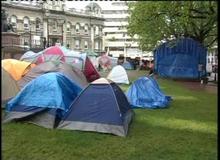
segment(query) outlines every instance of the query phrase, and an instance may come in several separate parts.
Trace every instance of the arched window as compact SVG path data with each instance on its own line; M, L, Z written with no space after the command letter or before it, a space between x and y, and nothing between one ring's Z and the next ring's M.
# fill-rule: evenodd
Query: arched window
M69 21L67 24L67 31L70 32L71 27L71 23Z
M84 26L84 30L86 34L88 34L88 30L89 28L87 24Z
M76 28L76 33L79 33L80 27L80 26L77 22L76 26L75 30Z
M29 28L29 18L25 17L24 17L23 21L24 25L24 28Z
M36 20L36 30L39 30L40 28L40 19L38 17Z

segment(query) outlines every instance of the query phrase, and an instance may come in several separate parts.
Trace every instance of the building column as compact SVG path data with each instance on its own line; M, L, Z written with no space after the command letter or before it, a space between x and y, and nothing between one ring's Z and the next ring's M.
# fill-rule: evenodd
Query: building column
M48 23L46 19L43 21L43 37L45 37L47 42L48 42L48 33L49 35L48 30Z
M92 25L90 26L91 30L91 32L90 39L91 37L90 43L91 48L90 46L90 48L93 52L94 50L94 26Z
M67 35L66 28L66 20L63 24L63 32L62 30L63 34L63 46L66 46L67 45L66 40L66 33Z

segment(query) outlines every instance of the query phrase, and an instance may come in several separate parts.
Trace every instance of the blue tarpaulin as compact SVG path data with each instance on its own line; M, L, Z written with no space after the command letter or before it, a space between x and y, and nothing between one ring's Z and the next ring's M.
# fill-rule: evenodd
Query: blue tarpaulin
M153 108L151 109L158 108L164 108L168 107L169 104L171 100L172 100L170 96L167 96L162 93L157 82L154 78L149 76L150 77L141 77L134 82L130 87L127 92L126 95L130 104L131 104L133 108Z
M186 38L182 39L179 39L175 45L170 47L170 43L166 42L159 46L154 52L154 69L155 73L156 73L163 77L176 78L181 78L198 79L204 76L206 76L206 61L207 49L203 47L200 43L190 38Z

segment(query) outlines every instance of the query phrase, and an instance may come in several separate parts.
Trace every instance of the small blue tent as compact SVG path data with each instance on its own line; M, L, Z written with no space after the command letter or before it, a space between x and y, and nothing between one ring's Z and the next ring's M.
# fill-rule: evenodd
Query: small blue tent
M206 61L207 49L203 47L200 43L190 38L183 38L178 40L174 46L172 45L168 42L164 43L157 48L154 52L154 71L163 77L173 78L177 78L192 79L198 79L204 76L206 76Z
M161 91L158 84L154 78L149 76L150 77L141 77L134 82L130 87L127 92L126 95L129 101L133 108L153 108L151 109L158 108L166 108L169 104L171 100L171 97L169 96L165 96Z
M120 136L125 136L127 135L129 123L130 123L134 114L122 90L114 83L104 78L100 78L89 85L76 99L71 106L70 110L64 117L59 124L58 128L62 129L75 130L92 131L104 133L109 133L114 134Z
M49 128L55 128L55 119L63 117L64 113L68 111L70 105L77 96L78 96L82 89L70 79L64 75L56 72L57 73L48 73L40 76L33 80L29 83L11 100L7 103L6 108L7 114L5 118L4 122L9 122L13 120L18 120L27 119L27 121Z
M123 61L125 62L121 65L127 70L134 70L134 67L132 63L127 61Z

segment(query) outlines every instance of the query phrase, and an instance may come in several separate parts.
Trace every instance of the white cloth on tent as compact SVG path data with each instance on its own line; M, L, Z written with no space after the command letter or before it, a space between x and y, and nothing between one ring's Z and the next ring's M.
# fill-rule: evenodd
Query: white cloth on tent
M123 84L129 84L129 82L127 74L125 68L120 65L118 65L114 67L109 74L108 73L107 79L109 79L116 83Z

